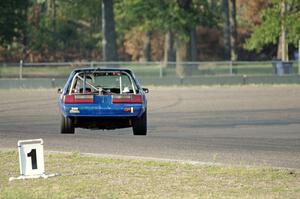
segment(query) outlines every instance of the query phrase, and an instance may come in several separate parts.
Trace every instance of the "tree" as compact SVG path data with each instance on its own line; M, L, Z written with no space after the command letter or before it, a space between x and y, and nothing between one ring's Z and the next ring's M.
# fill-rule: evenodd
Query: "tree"
M222 0L222 16L224 24L223 26L223 30L224 46L224 58L225 60L229 60L230 58L231 47L230 36L231 35L230 28L229 7L229 0Z
M238 57L237 52L237 28L236 11L236 0L230 0L230 40L231 50L230 57L231 61L236 61Z
M151 37L152 33L149 31L147 31L145 35L145 37L143 49L143 57L144 61L148 62L151 61Z
M209 14L208 3L204 0L199 1L185 0L132 0L123 0L117 7L118 15L121 19L119 22L123 30L133 29L137 28L145 32L160 32L166 37L165 52L165 59L171 58L171 54L175 52L175 49L166 49L176 46L176 48L182 48L177 56L181 56L182 61L191 61L196 60L197 55L195 27L198 25L213 23L215 19ZM174 61L174 59L170 59L167 61ZM175 46L173 42L177 43Z
M52 32L55 32L56 30L56 0L47 0L47 14L50 22L49 27L50 27Z
M161 26L161 21L160 23L157 17L160 16L161 18L161 14L167 10L163 9L165 5L165 1L155 0L148 1L140 0L125 0L117 3L116 6L118 25L117 23L118 29L118 34L127 34L133 31L137 34L143 33L143 44L142 61L151 61L152 50L151 43L152 36L155 31L158 31Z
M205 26L215 20L215 17L209 16L209 5L213 11L215 6L219 8L218 0L209 0L211 4L208 5L208 0L89 0L12 0L8 1L1 1L0 6L1 39L1 44L5 41L7 46L13 46L12 54L19 56L23 45L26 47L27 58L30 57L30 61L70 61L76 59L90 59L89 55L92 53L99 60L101 54L98 50L103 48L103 60L117 60L118 56L117 51L117 44L119 44L119 51L125 50L121 46L124 42L127 35L133 33L139 36L137 45L140 53L144 50L143 57L147 60L156 59L158 54L160 59L163 55L162 48L157 49L165 40L165 59L168 61L175 61L175 40L186 46L186 56L185 61L195 61L199 55L199 49L196 44L199 44L198 40L199 26ZM15 17L22 13L22 17L14 21ZM124 52L123 54L125 59L130 58ZM7 52L2 45L0 50ZM20 13L18 7L24 7ZM31 2L26 7L24 2ZM151 48L155 49L151 54ZM14 33L7 33L12 30ZM6 4L14 8L7 7ZM140 54L136 57L140 58Z
M174 45L174 33L170 31L169 30L166 34L165 32L165 38L164 55L164 67L173 67L173 64L169 64L169 62L176 62L176 51Z
M244 11L239 14L240 19L242 20L244 24L247 24L248 28L253 28L256 26L261 24L261 14L262 10L263 10L270 6L270 1L273 1L271 0L250 0L252 1L246 0L238 0L237 3L237 4L242 11Z
M5 45L9 45L16 39L23 39L26 31L26 25L27 11L29 4L28 0L22 1L24 0L11 0L7 1L0 1L0 44Z
M207 1L177 0L175 2L167 4L167 12L165 11L163 12L166 17L161 17L163 20L163 24L162 29L169 31L175 34L174 38L175 42L176 54L176 71L179 76L183 77L187 75L191 75L193 70L197 66L193 65L184 64L184 62L191 61L196 61L198 53L196 43L197 45L196 36L196 27L200 25L210 25L214 23L215 19L208 9L209 5L208 5ZM165 46L171 46L170 44Z
M103 37L102 41L103 49L103 61L117 61L118 59L117 47L116 42L116 37L115 24L114 17L113 4L113 0L102 0L102 27Z
M195 31L193 25L192 27L189 23L185 23L181 30L181 36L177 36L176 41L176 70L177 74L181 77L183 77L192 73L191 69L192 71L191 65L184 65L184 63L182 62L191 61L192 55L195 56L196 52L193 51L197 51L193 42L195 42ZM177 0L178 5L181 10L182 14L187 16L183 17L190 17L186 14L191 13L192 13L192 0Z
M300 4L299 0L272 0L270 6L262 11L262 23L257 27L255 29L250 38L245 42L245 48L249 50L255 50L259 52L268 44L278 44L278 52L282 48L283 53L277 53L277 58L284 61L288 59L287 54L288 44L292 45L297 46L298 42L300 38Z
M56 0L31 0L31 5L28 10L27 33L28 40L27 47L30 61L43 61L47 60L52 61L81 59L81 55L86 59L90 59L90 56L100 57L99 49L103 45L99 41L101 38L101 2L98 0L66 0L62 1Z

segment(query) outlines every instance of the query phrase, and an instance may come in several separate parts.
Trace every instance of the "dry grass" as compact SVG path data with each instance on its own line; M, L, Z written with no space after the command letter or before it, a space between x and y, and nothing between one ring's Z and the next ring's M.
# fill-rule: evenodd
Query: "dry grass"
M58 154L52 153L45 156L46 171L49 173L61 173L61 176L45 179L25 180L8 182L8 178L12 176L18 176L19 172L18 167L18 156L16 151L0 151L0 198L242 198L300 198L300 174L295 171L269 168L257 168L209 166L185 164L181 163L140 160L131 160L102 157L91 157L80 155L79 153L67 154Z

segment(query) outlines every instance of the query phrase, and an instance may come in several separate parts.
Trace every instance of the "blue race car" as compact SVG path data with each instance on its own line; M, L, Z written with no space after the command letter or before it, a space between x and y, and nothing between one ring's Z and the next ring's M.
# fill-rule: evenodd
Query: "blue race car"
M101 129L111 129L132 127L134 135L147 135L147 100L145 94L150 91L146 88L142 88L131 70L126 69L90 68L85 68L83 69L76 69L72 71L63 89L57 90L60 94L59 101L59 105L61 113L61 134L74 134L76 128Z

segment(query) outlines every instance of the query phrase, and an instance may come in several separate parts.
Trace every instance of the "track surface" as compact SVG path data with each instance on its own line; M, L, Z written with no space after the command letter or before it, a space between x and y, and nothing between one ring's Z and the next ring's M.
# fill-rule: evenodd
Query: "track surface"
M57 96L55 90L0 90L0 148L16 148L17 140L24 139L44 138L46 150L75 151L93 153L150 157L234 164L300 168L300 86L248 86L220 87L152 88L148 96L149 105L148 112L148 137L133 136L131 129L126 129L109 131L76 129L76 135L59 135L59 126L60 118L56 100Z

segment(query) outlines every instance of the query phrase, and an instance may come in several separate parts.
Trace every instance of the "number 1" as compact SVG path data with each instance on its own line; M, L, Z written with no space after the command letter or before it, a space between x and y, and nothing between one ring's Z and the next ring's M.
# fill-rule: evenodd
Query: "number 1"
M36 149L32 149L30 153L27 154L27 157L31 157L32 169L37 169L37 162L36 153Z

